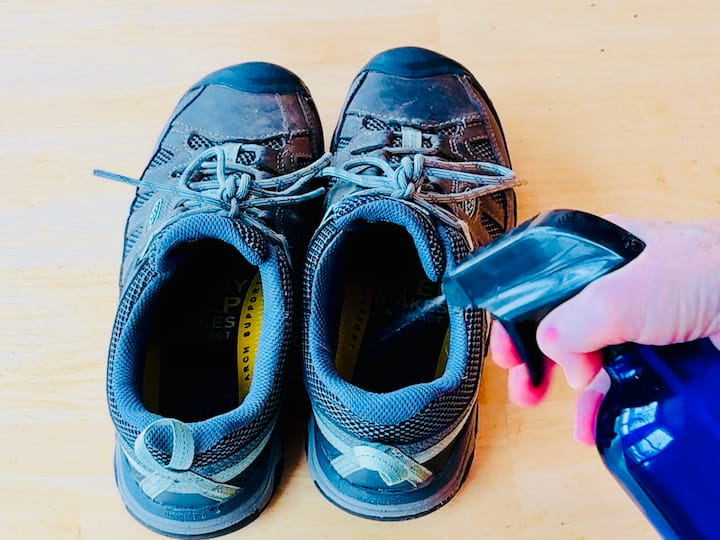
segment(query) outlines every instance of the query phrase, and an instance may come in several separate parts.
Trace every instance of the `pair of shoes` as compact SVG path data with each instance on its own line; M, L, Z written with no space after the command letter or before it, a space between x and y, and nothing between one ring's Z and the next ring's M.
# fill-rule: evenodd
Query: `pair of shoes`
M488 98L473 76L457 62L430 51L410 47L386 51L373 58L354 79L327 155L324 151L321 123L310 93L297 75L267 63L245 63L212 73L193 86L178 103L140 180L98 171L98 175L137 186L127 223L120 281L120 301L110 343L107 382L108 403L116 431L115 478L128 511L148 528L173 537L216 536L248 524L266 507L280 479L282 444L277 422L290 371L301 360L312 411L307 437L307 459L314 482L329 500L351 513L375 519L405 519L425 514L446 503L460 488L472 460L477 422L476 399L488 332L486 315L480 310L450 310L440 303L418 316L417 306L439 294L439 280L472 250L515 225L515 184L499 119ZM402 331L387 331L403 320Z

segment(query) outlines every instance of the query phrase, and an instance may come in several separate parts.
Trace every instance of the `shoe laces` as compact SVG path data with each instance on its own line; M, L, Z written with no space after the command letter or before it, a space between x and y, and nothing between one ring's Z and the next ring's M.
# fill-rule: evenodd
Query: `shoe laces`
M455 162L419 153L412 156L404 156L395 167L386 158L366 155L348 160L338 166L329 166L322 169L321 175L337 180L348 182L363 189L347 197L377 194L413 203L448 224L459 228L468 235L467 225L440 204L459 203L513 188L523 183L511 169L498 164L487 162ZM433 184L440 181L450 181L465 184L462 190L445 193L437 191L437 186Z
M277 241L288 251L285 239L262 221L261 217L263 209L297 204L322 196L325 192L325 187L319 187L303 193L304 188L318 176L320 171L329 164L332 155L328 153L306 167L283 175L263 178L257 168L239 163L232 156L237 156L242 147L241 143L225 143L205 150L195 156L182 172L174 185L147 180L141 180L97 169L93 171L95 176L132 185L139 189L158 192L179 197L175 207L181 211L167 222L166 226L182 217L194 214L211 212L246 221Z

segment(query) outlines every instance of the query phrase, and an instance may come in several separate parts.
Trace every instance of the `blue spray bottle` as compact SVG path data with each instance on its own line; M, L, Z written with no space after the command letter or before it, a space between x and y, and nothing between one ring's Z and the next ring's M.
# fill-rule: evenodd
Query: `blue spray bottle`
M665 539L720 539L720 353L708 339L688 343L657 347L629 343L604 349L605 368L611 379L611 387L601 406L596 429L597 448L607 467ZM551 309L576 294L590 282L629 263L643 251L644 243L623 229L596 216L582 212L562 210L544 213L525 223L469 256L443 281L443 294L449 305L484 307L506 328L528 368L533 384L539 384L543 377L544 361L535 339L537 324Z

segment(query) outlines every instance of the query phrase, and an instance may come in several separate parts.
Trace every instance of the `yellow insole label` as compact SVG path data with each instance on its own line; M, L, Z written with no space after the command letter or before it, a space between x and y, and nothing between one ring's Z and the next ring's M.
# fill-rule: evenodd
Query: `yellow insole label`
M347 381L351 381L366 328L372 300L372 289L354 280L347 280L340 318L338 341L335 363L338 374Z
M450 330L448 330L445 335L442 346L440 352L437 364L435 374L436 379L441 377L444 373L446 366L449 354L449 346Z
M259 271L251 281L244 298L238 321L237 350L238 387L240 403L246 397L249 391L255 363L261 330L264 304L260 275Z

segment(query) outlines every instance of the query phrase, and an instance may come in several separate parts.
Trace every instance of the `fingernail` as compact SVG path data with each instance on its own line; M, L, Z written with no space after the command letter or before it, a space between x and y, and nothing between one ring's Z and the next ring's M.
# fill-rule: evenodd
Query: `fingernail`
M566 352L561 356L558 357L557 361L563 368L568 385L577 390L584 389L592 382L597 375L602 365L602 353L598 351L590 353L572 353ZM591 388L595 390L602 390L600 386Z
M595 391L586 391L580 395L577 402L574 429L574 437L577 441L587 445L593 445L595 442L595 435L598 413L605 394Z
M601 368L595 376L587 386L587 390L591 390L593 391L600 392L603 396L607 394L609 390L611 385L611 381L610 377L605 369Z
M583 367L576 364L572 364L564 367L565 374L568 385L575 390L579 390L585 387L588 382L588 377Z

